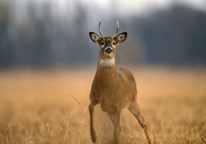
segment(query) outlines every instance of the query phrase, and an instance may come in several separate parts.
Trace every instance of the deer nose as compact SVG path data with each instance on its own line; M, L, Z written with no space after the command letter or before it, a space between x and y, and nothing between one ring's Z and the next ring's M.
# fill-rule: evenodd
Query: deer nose
M112 51L112 48L108 47L105 49L106 54L107 52L109 55Z

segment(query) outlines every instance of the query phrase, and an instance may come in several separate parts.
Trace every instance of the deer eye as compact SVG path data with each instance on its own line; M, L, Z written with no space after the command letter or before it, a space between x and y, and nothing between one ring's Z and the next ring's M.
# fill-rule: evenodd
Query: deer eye
M114 42L111 44L115 45L117 43Z
M104 45L104 42L101 42L101 45Z

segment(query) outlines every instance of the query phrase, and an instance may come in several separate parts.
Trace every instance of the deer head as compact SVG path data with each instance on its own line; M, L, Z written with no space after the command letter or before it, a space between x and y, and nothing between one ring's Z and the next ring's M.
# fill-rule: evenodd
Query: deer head
M101 20L99 23L99 32L102 37L101 37L95 33L94 32L90 32L89 34L91 39L94 43L97 43L100 47L99 57L100 61L100 65L105 66L110 66L114 65L116 56L116 47L121 43L125 41L127 36L127 33L125 32L122 33L117 36L116 36L118 32L119 28L119 24L117 20L117 29L115 34L111 37L107 36L105 37L102 33L100 29Z

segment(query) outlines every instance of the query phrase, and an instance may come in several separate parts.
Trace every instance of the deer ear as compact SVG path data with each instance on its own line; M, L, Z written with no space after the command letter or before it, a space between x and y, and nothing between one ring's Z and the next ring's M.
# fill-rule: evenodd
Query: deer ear
M89 35L91 39L94 43L98 43L99 42L101 38L95 33L94 32L90 32Z
M118 44L124 42L125 41L127 37L127 33L125 32L122 33L115 37L115 39Z

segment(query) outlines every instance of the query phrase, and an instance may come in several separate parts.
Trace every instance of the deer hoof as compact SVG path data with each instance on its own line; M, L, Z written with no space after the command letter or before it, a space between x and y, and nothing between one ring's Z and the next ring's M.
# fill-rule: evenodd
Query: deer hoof
M93 143L97 142L96 141L96 132L94 132L96 131L92 132L91 137Z

